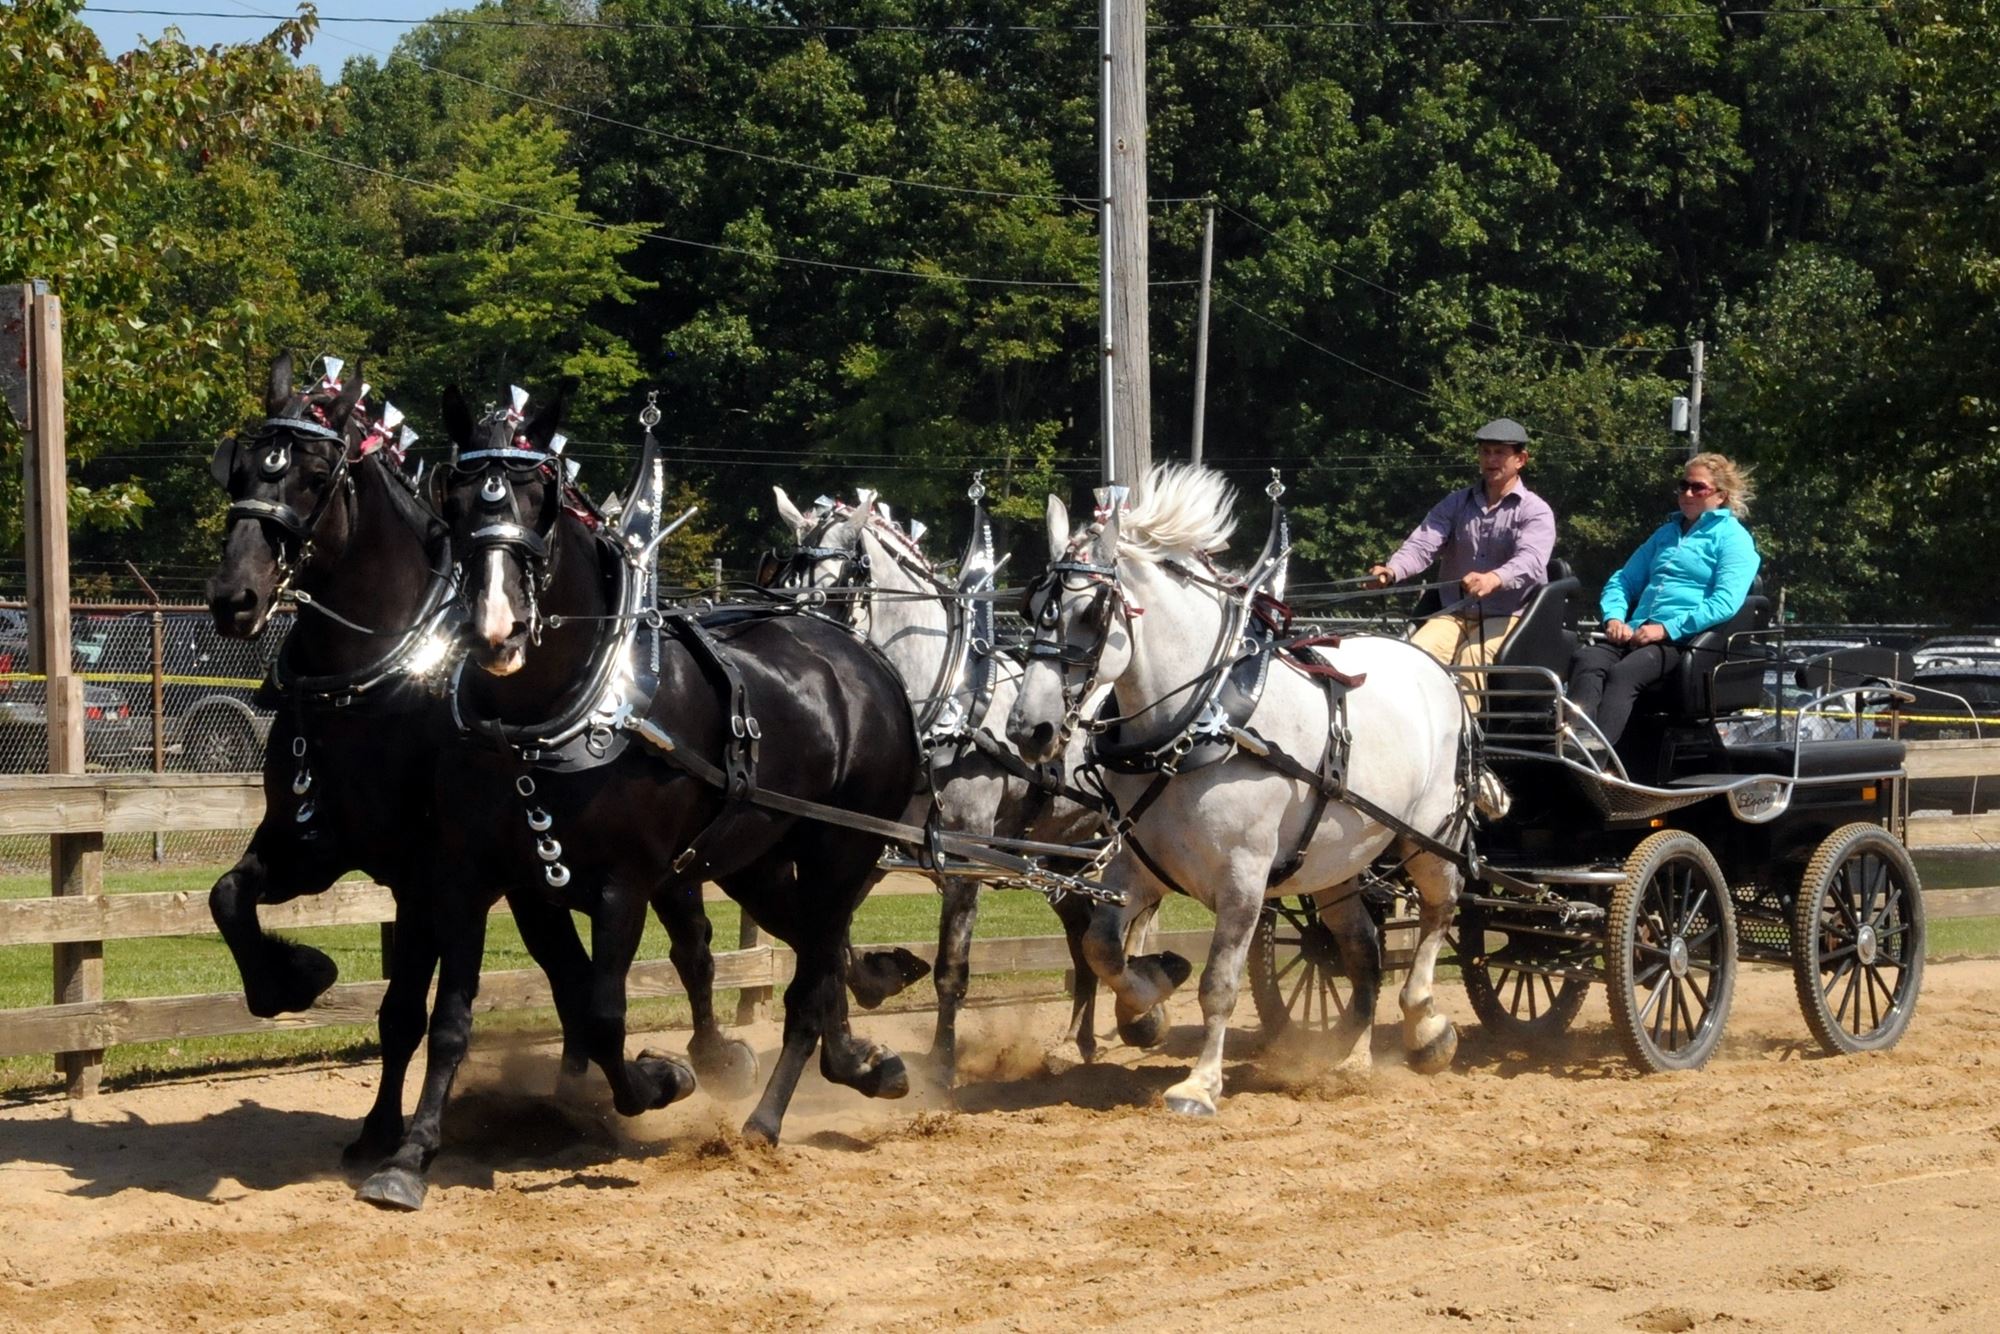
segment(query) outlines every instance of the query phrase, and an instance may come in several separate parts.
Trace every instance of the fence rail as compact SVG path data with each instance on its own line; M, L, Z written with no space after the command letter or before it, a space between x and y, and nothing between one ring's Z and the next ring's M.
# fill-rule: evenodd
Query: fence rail
M0 776L0 836L56 836L241 830L256 826L264 810L261 777L247 774L114 773L110 774ZM99 998L0 1012L0 1058L40 1053L97 1052L115 1044L371 1023L387 983L364 980L336 985L307 1013L267 1021L250 1015L237 993L109 1000ZM0 946L99 947L106 941L214 935L204 892L89 894L0 901ZM394 902L386 887L350 880L319 894L259 909L264 926L278 930L385 923L394 920ZM1913 779L1968 778L2000 773L2000 741L1943 740L1909 743L1907 769ZM1070 966L1066 945L1060 936L982 939L973 943L972 970L979 974L1059 970ZM790 980L792 955L787 950L760 943L717 955L715 986L765 994ZM1918 849L1969 847L2000 850L2000 812L1912 817L1908 843ZM537 969L484 974L476 1007L481 1013L551 1004L546 980ZM2000 914L2000 888L1933 892L1928 906L1934 917ZM635 998L685 994L666 960L635 964L628 987ZM1207 949L1205 931L1164 935L1162 945L1196 957ZM903 946L929 959L935 946L916 941Z

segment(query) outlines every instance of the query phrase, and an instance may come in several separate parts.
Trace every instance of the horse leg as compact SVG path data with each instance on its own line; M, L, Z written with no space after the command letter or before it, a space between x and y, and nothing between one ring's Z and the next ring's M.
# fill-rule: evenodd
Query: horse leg
M1228 1023L1234 1011L1250 943L1258 924L1263 905L1263 888L1268 858L1259 863L1252 858L1233 857L1226 883L1217 886L1215 927L1199 994L1205 1028L1202 1052L1189 1076L1164 1092L1167 1109L1186 1115L1213 1116L1224 1085L1222 1066Z
M507 894L509 906L529 955L548 977L562 1032L561 1077L573 1078L582 1075L588 1067L588 1055L583 1035L589 989L590 964L568 909L545 898L536 890Z
M601 1069L612 1089L614 1110L630 1117L674 1103L694 1092L697 1081L693 1068L675 1057L648 1049L632 1062L625 1059L627 979L644 927L645 903L617 886L606 886L593 915L589 1002L584 1026L589 1056Z
M1051 1074L1060 1074L1078 1065L1093 1062L1096 1056L1095 1011L1097 979L1085 952L1084 939L1092 917L1092 901L1080 895L1065 894L1053 900L1051 905L1062 923L1071 961L1071 1016L1063 1038L1044 1054L1044 1066Z
M390 975L378 1013L378 1028L382 1050L382 1071L375 1100L365 1118L359 1136L343 1151L343 1162L350 1166L379 1161L396 1149L404 1135L402 1101L409 1064L425 1032L425 1000L439 957L437 943L422 913L405 913L399 909L393 933Z
M810 1055L820 1039L824 1011L838 1002L841 984L837 959L823 948L797 954L793 978L786 988L784 999L783 1045L759 1102L741 1129L745 1139L774 1147L778 1142L783 1118Z
M320 950L265 933L257 918L259 902L279 902L327 888L337 875L317 875L278 850L287 832L273 833L269 820L259 826L242 858L213 885L208 899L211 915L238 967L249 1012L261 1018L307 1010L338 978L337 964Z
M716 1018L713 997L715 971L712 950L713 927L702 905L700 884L685 882L664 886L652 896L653 911L669 934L669 956L688 994L693 1030L689 1043L689 1056L699 1081L720 1097L740 1097L751 1091L758 1073L758 1059L748 1043L727 1037Z
M1114 1010L1120 1037L1130 1045L1145 1047L1157 1045L1166 1032L1162 1006L1169 995L1192 974L1192 964L1173 953L1129 956L1126 945L1134 927L1156 910L1162 890L1148 877L1142 878L1130 872L1123 857L1109 868L1103 882L1109 887L1124 890L1123 904L1095 904L1083 942L1086 959L1096 977L1114 990Z
M941 882L942 901L938 945L933 974L938 1010L930 1059L941 1080L949 1087L956 1075L956 1021L968 989L970 948L976 920L980 882L962 877L946 877Z
M1331 890L1332 898L1319 912L1320 920L1333 934L1353 995L1331 1033L1332 1058L1344 1068L1364 1072L1372 1067L1371 1037L1378 1004L1382 972L1382 936L1358 889L1357 879Z
M1434 854L1418 852L1407 861L1407 875L1420 894L1419 937L1410 971L1399 997L1403 1013L1404 1042L1410 1067L1427 1074L1447 1068L1456 1052L1457 1034L1452 1022L1435 1008L1433 988L1435 965L1453 914L1462 879L1456 869Z
M441 1145L442 1111L469 1045L472 1021L471 1007L478 990L486 924L486 905L465 900L439 906L435 937L441 946L437 997L430 1020L426 1071L416 1112L395 1152L360 1186L360 1198L383 1207L414 1211L421 1208L428 1188L424 1174Z

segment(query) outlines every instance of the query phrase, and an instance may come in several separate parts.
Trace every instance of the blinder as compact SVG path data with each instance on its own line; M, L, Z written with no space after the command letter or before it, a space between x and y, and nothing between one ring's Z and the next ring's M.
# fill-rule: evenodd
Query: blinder
M233 436L222 441L211 459L210 474L226 490L245 454L262 447L256 481L273 485L283 482L292 467L296 448L305 440L324 440L335 444L337 453L327 482L310 513L301 515L297 508L280 500L232 497L224 523L253 520L277 527L297 548L296 554L281 550L281 560L293 571L303 567L309 557L312 538L335 493L351 480L348 474L350 464L345 437L335 429L305 418L265 418L248 440Z

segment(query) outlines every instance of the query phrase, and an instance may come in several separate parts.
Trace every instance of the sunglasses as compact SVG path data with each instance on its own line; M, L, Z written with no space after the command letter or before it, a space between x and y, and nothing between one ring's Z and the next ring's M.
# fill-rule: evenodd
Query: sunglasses
M1677 482L1677 488L1680 493L1693 495L1700 498L1718 489L1711 484L1683 478Z

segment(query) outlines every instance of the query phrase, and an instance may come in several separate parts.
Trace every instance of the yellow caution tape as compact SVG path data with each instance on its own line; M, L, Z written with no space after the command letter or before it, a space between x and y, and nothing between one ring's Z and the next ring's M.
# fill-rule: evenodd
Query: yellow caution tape
M162 684L169 686L194 686L214 688L239 688L249 690L259 687L262 683L260 679L168 675L161 678ZM85 682L115 682L149 684L155 679L150 673L76 673ZM45 675L25 673L0 673L0 683L46 681Z

